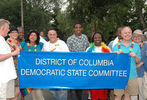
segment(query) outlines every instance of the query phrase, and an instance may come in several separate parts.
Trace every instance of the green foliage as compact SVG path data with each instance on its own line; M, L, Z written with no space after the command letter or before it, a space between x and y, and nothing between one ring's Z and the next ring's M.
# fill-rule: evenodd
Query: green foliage
M50 27L50 23L49 23L51 19L50 15L51 15L49 11L50 10L47 10L44 6L43 8L43 4L41 5L42 0L38 0L38 2L36 2L36 0L35 1L33 0L32 1L30 0L29 2L26 0L26 1L24 0L23 4L24 6L24 21L25 29L28 30L33 29L37 29L38 31L42 31L47 32L49 27Z
M26 32L27 32L32 29L37 29L38 31L42 31L47 32L49 27L51 26L50 21L53 18L49 17L51 16L50 10L52 10L46 7L48 5L44 5L43 2L44 1L46 1L44 0L37 0L37 2L33 0L23 0L23 6L24 27ZM0 17L8 20L11 22L11 26L21 26L21 13L20 4L20 0L1 0L0 5ZM47 1L49 0L46 0Z
M64 5L63 0L23 0L24 22L24 27L27 32L31 29L36 29L39 31L44 31L46 34L50 27L56 27L59 31L59 35L61 39L65 40L71 35L75 32L73 30L75 22L76 23L81 23L83 27L83 33L85 34L91 39L92 34L97 31L102 33L104 36L107 43L108 43L117 36L115 36L115 35L117 28L125 25L129 25L133 30L138 29L143 29L147 27L147 5L145 4L146 0L66 0L69 4L66 10L65 11L61 11L61 7ZM13 26L19 26L21 25L20 6L20 0L1 0L0 5L0 17L9 20Z
M20 24L20 11L19 13L20 8L20 4L19 1L21 0L1 0L0 5L0 17L8 20L11 22L11 25L19 26Z
M133 30L137 28L143 29L143 27L140 21L139 22L139 17L137 13L137 7L140 6L145 9L145 13L144 11L143 16L146 22L147 15L146 12L145 0L139 0L140 2L140 4L136 3L136 1L134 0L85 0L68 0L69 4L67 11L58 15L59 23L59 24L61 23L67 25L64 27L59 25L59 27L62 31L67 32L71 32L68 30L73 30L73 27L70 27L70 25L74 26L74 23L78 22L82 24L84 28L83 33L87 34L89 38L91 38L92 33L98 31L102 33L107 41L106 42L108 43L117 36L115 36L115 35L117 28L123 26L127 25L131 26ZM61 19L60 17L65 17L66 20L59 20ZM72 34L71 33L69 33L65 35L67 37ZM66 27L69 27L67 31ZM63 19L65 18L61 18Z

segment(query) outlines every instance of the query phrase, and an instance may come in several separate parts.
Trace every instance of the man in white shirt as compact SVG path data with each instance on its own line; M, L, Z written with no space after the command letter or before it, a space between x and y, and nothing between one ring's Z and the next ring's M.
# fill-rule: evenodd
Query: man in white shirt
M50 29L48 32L48 34L49 42L45 43L43 50L44 51L59 52L69 52L69 50L66 44L63 40L61 40L57 37L57 33L55 29ZM67 100L67 96L68 94L66 89L54 89L50 90L53 95L53 100Z
M108 47L112 50L115 44L116 45L117 44L119 39L122 39L121 34L122 27L120 27L118 28L116 33L117 37L108 44Z
M14 96L14 79L16 79L17 75L16 76L16 71L14 65L13 58L11 57L19 54L19 48L13 52L11 52L11 50L9 46L6 42L4 38L5 37L6 37L9 30L9 23L10 25L9 21L8 21L4 19L0 19L0 100L6 100L8 98L13 98Z

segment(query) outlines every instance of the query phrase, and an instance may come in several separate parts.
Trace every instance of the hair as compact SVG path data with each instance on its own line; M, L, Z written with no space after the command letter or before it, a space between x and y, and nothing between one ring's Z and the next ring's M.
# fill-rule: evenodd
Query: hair
M23 27L17 27L18 31L19 34L19 30L22 30L24 34L25 32Z
M80 24L82 28L82 24L80 23L75 23L74 26L75 29L75 25Z
M48 32L52 30L54 30L56 33L58 38L58 33L57 28L50 28L48 31Z
M123 28L122 26L121 35L124 30L124 28L130 28L130 29L132 33L132 30L130 26L124 26Z
M42 30L39 34L44 33Z
M28 35L26 40L25 41L30 43L30 42L29 38L32 33L35 33L37 37L37 40L35 42L38 46L40 39L39 33L37 31L33 30L31 30Z
M9 33L8 31L9 35L12 31L17 31L18 33L18 29L15 27L11 27Z
M11 23L9 21L4 19L0 19L0 28L6 24L6 23L9 24Z
M123 28L124 27L118 27L116 32L117 34L120 30L120 33Z
M48 31L48 32L52 30L56 31L57 34L57 28L50 28Z
M95 32L92 36L92 42L94 42L94 37L96 34L100 34L102 38L102 41L105 41L103 36L102 33L98 32Z

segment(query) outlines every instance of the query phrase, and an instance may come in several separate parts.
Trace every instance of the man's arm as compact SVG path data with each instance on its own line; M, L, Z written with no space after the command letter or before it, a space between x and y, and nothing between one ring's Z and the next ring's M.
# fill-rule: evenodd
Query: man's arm
M0 54L0 61L3 61L13 56L18 55L19 55L19 50L14 50L16 51L6 54Z
M67 44L69 51L72 51L72 42L70 38L67 39Z

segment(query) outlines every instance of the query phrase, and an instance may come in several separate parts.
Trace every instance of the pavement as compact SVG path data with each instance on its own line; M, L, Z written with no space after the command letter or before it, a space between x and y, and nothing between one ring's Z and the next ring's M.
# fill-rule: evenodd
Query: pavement
M49 89L43 89L43 95L45 100L52 100L52 95L49 91ZM25 96L25 100L33 100L32 97L31 92L29 95ZM19 94L19 99L17 100L21 100L21 96Z

